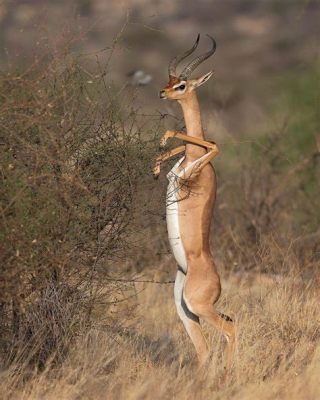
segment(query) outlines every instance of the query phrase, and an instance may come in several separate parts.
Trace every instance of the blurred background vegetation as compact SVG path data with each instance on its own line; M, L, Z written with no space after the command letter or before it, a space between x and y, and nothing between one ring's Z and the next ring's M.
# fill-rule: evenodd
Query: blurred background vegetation
M221 153L214 163L218 177L218 197L211 245L219 268L225 276L249 271L281 276L294 271L307 278L319 278L320 256L320 187L320 113L319 30L320 4L317 0L219 1L124 1L81 0L69 1L26 1L3 1L0 6L0 63L1 229L0 348L4 368L17 362L42 369L50 362L61 363L74 339L88 329L97 315L106 327L127 325L134 321L137 289L132 281L145 279L167 281L174 277L175 265L168 248L165 223L165 172L172 165L164 166L162 175L156 183L151 176L151 165L158 150L158 139L166 129L183 129L184 125L179 107L174 103L160 102L158 92L167 81L167 65L170 58L190 45L198 32L202 32L201 50L206 48L205 32L214 35L219 46L214 58L202 65L198 73L214 69L214 78L198 91L207 138L220 144ZM133 71L141 70L152 77L149 85L139 87L132 82Z

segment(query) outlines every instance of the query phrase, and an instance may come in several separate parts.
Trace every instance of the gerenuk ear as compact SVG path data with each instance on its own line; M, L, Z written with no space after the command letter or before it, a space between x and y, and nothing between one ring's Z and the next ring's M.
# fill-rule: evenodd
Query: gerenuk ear
M213 71L210 71L210 72L204 75L199 78L194 80L193 84L195 88L200 86L209 80L212 75L213 75Z

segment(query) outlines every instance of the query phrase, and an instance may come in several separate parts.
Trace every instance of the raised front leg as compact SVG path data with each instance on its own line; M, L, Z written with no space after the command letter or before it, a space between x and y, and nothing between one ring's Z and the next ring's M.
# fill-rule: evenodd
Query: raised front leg
M155 164L153 168L153 174L156 179L159 176L160 172L160 167L162 162L165 161L178 154L185 151L185 145L181 145L161 155L156 158Z
M166 144L168 139L174 137L182 140L186 142L210 149L214 150L218 153L218 146L214 143L209 142L183 133L167 130L163 136L160 140L160 147L165 147Z
M190 180L194 179L199 176L200 173L205 166L217 155L219 151L217 145L213 145L216 146L207 153L194 162L192 166L190 168L186 168L185 172L184 173L181 177L180 179L186 180Z
M161 148L165 147L168 139L171 138L173 138L178 132L173 131L169 130L167 130L160 140L159 144Z

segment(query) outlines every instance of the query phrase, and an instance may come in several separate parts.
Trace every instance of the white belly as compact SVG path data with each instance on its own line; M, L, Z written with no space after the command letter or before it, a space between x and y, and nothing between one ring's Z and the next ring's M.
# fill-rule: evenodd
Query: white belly
M179 201L177 201L178 190L179 190L177 183L177 176L174 172L183 159L181 159L173 168L168 174L167 177L169 181L166 200L166 215L168 235L169 241L173 254L178 265L182 268L185 273L187 272L187 262L185 252L181 238L179 222Z

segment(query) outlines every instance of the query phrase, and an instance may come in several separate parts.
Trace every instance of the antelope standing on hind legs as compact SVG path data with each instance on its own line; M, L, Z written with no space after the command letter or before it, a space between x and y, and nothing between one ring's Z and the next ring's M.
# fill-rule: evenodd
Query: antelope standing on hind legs
M200 111L195 89L204 83L212 76L212 71L196 79L189 79L191 74L199 64L208 58L215 52L216 46L214 39L208 36L212 41L212 47L210 51L197 57L187 65L179 76L176 72L177 64L193 53L199 42L199 34L193 47L183 54L174 58L169 64L169 84L159 93L162 99L177 100L182 107L187 133L167 131L160 141L160 146L164 147L168 139L174 137L182 140L186 143L166 153L157 157L153 172L155 177L159 176L161 163L179 153L184 153L183 157L177 162L167 176L169 182L167 194L167 204L166 209L168 234L171 247L178 266L174 289L175 301L178 313L195 347L200 365L204 365L210 354L199 322L199 318L204 320L222 332L227 340L227 370L231 368L235 346L235 327L231 318L218 312L214 307L220 295L221 289L219 276L210 249L209 242L210 226L212 218L216 194L216 182L214 170L210 162L218 153L217 144L205 141L202 125Z

